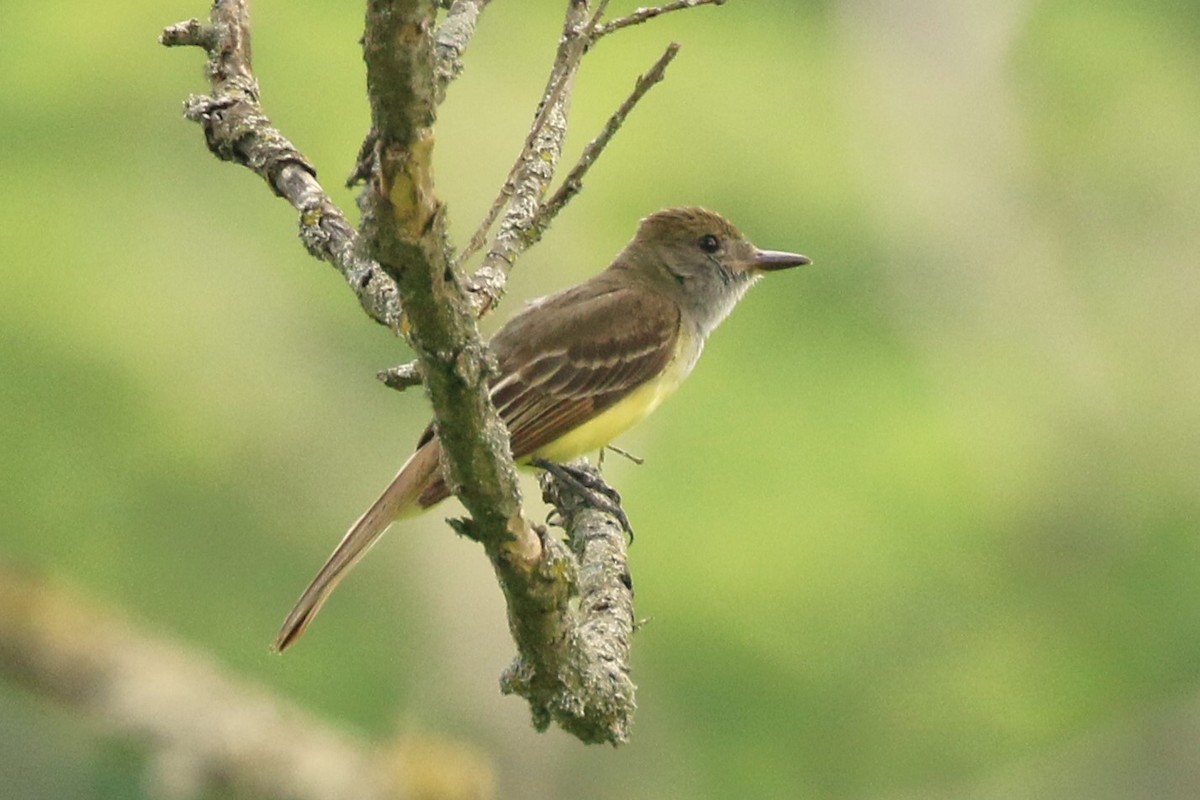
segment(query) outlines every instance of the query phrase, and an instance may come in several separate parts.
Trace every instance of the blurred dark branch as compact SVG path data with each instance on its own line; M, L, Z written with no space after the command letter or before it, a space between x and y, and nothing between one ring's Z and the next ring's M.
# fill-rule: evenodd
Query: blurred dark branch
M252 71L248 0L218 0L213 4L208 24L193 19L165 28L158 41L167 46L199 46L209 54L206 70L213 91L210 96L191 95L185 103L185 117L202 125L208 147L220 159L247 167L264 179L276 194L288 200L299 213L300 238L310 254L337 267L367 313L377 321L392 328L399 321L400 309L395 284L375 263L361 254L356 246L357 232L317 181L315 168L281 132L272 126L260 104L259 87Z
M405 738L378 750L348 731L333 727L259 686L231 675L217 662L176 642L137 631L129 622L95 610L95 603L0 563L0 676L95 722L108 734L133 740L146 749L150 774L157 793L168 797L247 796L285 800L380 800L418 797L463 800L493 796L492 768L480 754L464 746Z

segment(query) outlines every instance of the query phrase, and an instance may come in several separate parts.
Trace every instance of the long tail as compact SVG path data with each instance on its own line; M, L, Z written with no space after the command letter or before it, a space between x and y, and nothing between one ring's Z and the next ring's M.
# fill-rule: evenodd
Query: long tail
M300 637L323 604L345 574L370 548L396 518L411 507L415 507L422 492L434 479L438 472L440 460L440 441L435 437L412 454L386 489L351 527L299 599L285 620L273 644L273 649L282 652Z

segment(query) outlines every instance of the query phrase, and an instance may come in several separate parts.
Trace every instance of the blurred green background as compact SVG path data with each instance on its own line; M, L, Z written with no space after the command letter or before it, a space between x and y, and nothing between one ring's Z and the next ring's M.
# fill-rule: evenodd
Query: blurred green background
M603 41L583 65L567 158L571 160L670 39L685 45L669 76L638 109L544 242L522 260L494 326L525 299L567 286L600 269L627 240L640 217L664 205L705 204L731 216L758 245L807 253L815 266L765 279L714 338L686 389L622 443L648 463L606 462L639 534L631 558L640 615L650 620L634 641L640 710L630 745L587 749L560 732L533 733L524 701L499 696L496 678L512 656L500 596L482 553L442 524L452 504L390 536L345 584L300 646L281 659L266 649L284 613L344 529L392 475L429 415L421 394L387 391L373 372L408 358L404 345L365 318L333 269L309 259L295 239L295 215L249 172L215 162L179 109L187 93L206 91L199 50L166 51L154 41L161 26L208 11L203 2L47 3L7 0L0 63L0 269L1 557L51 574L153 630L181 638L326 717L379 739L410 730L465 740L492 755L503 796L542 798L1180 798L1200 795L1200 14L1195 4L1112 0L734 2L667 17ZM511 165L542 87L561 21L561 0L496 1L488 10L438 123L437 171L458 243L464 242ZM313 161L343 209L355 208L342 183L366 127L360 3L254 3L255 63L268 113ZM0 777L14 798L130 797L143 792L137 757L23 691L0 684Z

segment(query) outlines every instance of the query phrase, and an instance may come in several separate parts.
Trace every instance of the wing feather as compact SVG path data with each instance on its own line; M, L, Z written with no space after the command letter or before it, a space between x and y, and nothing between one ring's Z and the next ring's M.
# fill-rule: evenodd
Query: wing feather
M655 292L632 287L603 273L590 281L540 302L508 322L491 341L500 371L491 388L492 400L510 433L513 458L525 458L603 412L664 370L676 353L680 328L679 306ZM419 497L425 507L444 499L450 492L439 477Z
M661 373L675 355L680 325L679 307L656 292L595 280L550 298L528 313L518 316L497 334L492 343L502 376L494 386L493 399L510 432L513 455L520 460L573 430L616 403L645 382Z

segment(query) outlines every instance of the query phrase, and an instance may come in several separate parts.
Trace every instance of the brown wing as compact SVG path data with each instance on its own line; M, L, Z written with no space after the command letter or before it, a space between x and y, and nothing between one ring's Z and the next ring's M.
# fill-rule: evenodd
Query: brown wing
M492 400L509 430L514 458L520 459L549 444L624 398L634 389L660 373L674 356L680 324L679 307L655 292L620 285L598 278L548 299L521 314L501 330L492 341L501 376L492 384Z
M604 273L592 280L533 305L508 322L490 341L500 369L491 389L492 400L509 431L514 459L526 457L607 409L663 370L675 354L680 326L680 313L676 304L649 290L628 288ZM449 495L440 478L419 499L423 506L431 505Z

